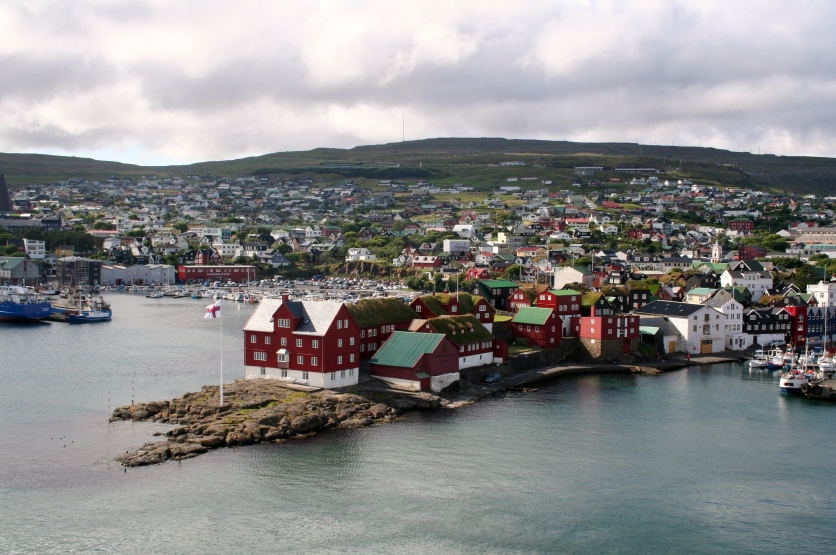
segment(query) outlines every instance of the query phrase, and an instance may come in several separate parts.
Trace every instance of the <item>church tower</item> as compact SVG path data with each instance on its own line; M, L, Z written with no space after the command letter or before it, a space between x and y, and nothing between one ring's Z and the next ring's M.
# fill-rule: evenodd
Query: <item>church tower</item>
M711 263L721 263L723 256L723 248L716 241L712 248Z

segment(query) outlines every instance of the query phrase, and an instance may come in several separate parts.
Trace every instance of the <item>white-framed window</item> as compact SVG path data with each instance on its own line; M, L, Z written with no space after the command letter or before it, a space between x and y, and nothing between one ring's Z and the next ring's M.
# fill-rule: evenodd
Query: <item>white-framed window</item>
M290 326L290 320L288 319L278 319L277 322L277 327L285 328L289 328Z
M337 329L342 329L342 320L337 320Z
M352 364L355 360L355 356L353 353L349 355L350 357L350 361Z
M271 339L273 339L269 336L265 336L264 338L264 342L266 346L267 345L271 344Z
M318 344L320 342L317 340L312 340L312 348L318 348Z
M331 372L330 375L330 380L335 380L336 378L336 374L335 372Z
M280 340L280 345L283 346L287 346L287 339L286 337L282 337Z
M338 356L337 359L337 364L340 365L343 363L343 358L342 356Z
M417 304L415 307L415 311L419 313L420 313L422 308L420 304Z
M311 365L316 366L318 363L318 358L316 357L311 357Z
M349 377L353 377L353 371L354 373L353 369L349 369Z
M342 347L343 345L343 340L340 338L338 338L337 343L337 347Z
M380 328L380 332L383 333L385 333L386 329L385 331L385 326L381 326Z
M365 338L365 330L361 330L360 333L360 338Z
M302 347L303 345L303 341L301 338L297 338L296 341L296 347Z
M288 358L288 355L283 353L279 353L278 356L278 362L286 362L288 361L287 356Z
M304 364L304 358L302 355L298 355L297 358L297 364L302 365L300 364Z
M341 378L345 378L345 372L344 370L340 372L341 376L340 376Z
M309 377L309 373L307 372L303 372L302 375L302 379L307 380Z
M257 343L257 337L255 334L251 334L250 337L250 342L253 344Z
M266 361L267 360L267 356L265 352L254 352L254 360L262 361Z
M535 333L539 332L539 326L535 326Z
M481 312L485 312L486 310L486 305L482 304L479 307L479 311Z
M365 344L361 343L360 346L360 353L365 352Z
M288 372L285 368L285 370L281 370L280 377L285 378L288 376Z
M343 322L343 327L347 329L348 327L348 319L344 319Z
M355 337L353 336L349 338L349 343L351 346L355 345Z

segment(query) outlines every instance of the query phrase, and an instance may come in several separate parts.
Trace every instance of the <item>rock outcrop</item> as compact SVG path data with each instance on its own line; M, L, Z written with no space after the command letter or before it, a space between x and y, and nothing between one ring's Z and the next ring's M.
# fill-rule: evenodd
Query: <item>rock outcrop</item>
M219 406L219 387L206 385L198 392L189 393L173 400L130 405L115 409L111 418L115 420L148 421L180 425L163 434L165 439L149 443L116 459L125 466L140 466L194 457L214 448L266 442L277 442L331 428L358 428L395 420L405 411L413 409L440 409L441 405L439 398L429 394L371 394L367 397L353 394L330 391L303 392L289 389L269 380L240 380L224 388L224 407Z

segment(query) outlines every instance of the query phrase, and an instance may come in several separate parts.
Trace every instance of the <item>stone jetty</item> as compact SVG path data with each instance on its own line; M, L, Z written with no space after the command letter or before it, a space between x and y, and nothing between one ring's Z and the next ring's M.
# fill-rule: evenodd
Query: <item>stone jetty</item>
M122 465L133 467L191 458L215 448L266 442L280 442L332 428L357 428L395 421L405 411L416 409L434 410L442 407L440 399L432 394L400 394L389 392L365 392L361 395L327 390L307 392L290 389L277 382L266 380L240 380L224 387L224 405L219 407L219 387L205 385L200 391L189 393L170 401L158 401L119 407L112 412L112 420L148 421L177 425L173 430L159 434L163 439L146 444L117 458Z

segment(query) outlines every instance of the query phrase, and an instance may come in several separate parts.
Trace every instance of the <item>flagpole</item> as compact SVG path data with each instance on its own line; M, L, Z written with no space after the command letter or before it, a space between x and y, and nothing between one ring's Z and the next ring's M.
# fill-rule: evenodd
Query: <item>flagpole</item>
M221 316L220 331L220 391L220 397L219 406L222 407L223 405L223 348L223 319ZM220 299L219 301L219 308L220 306Z

